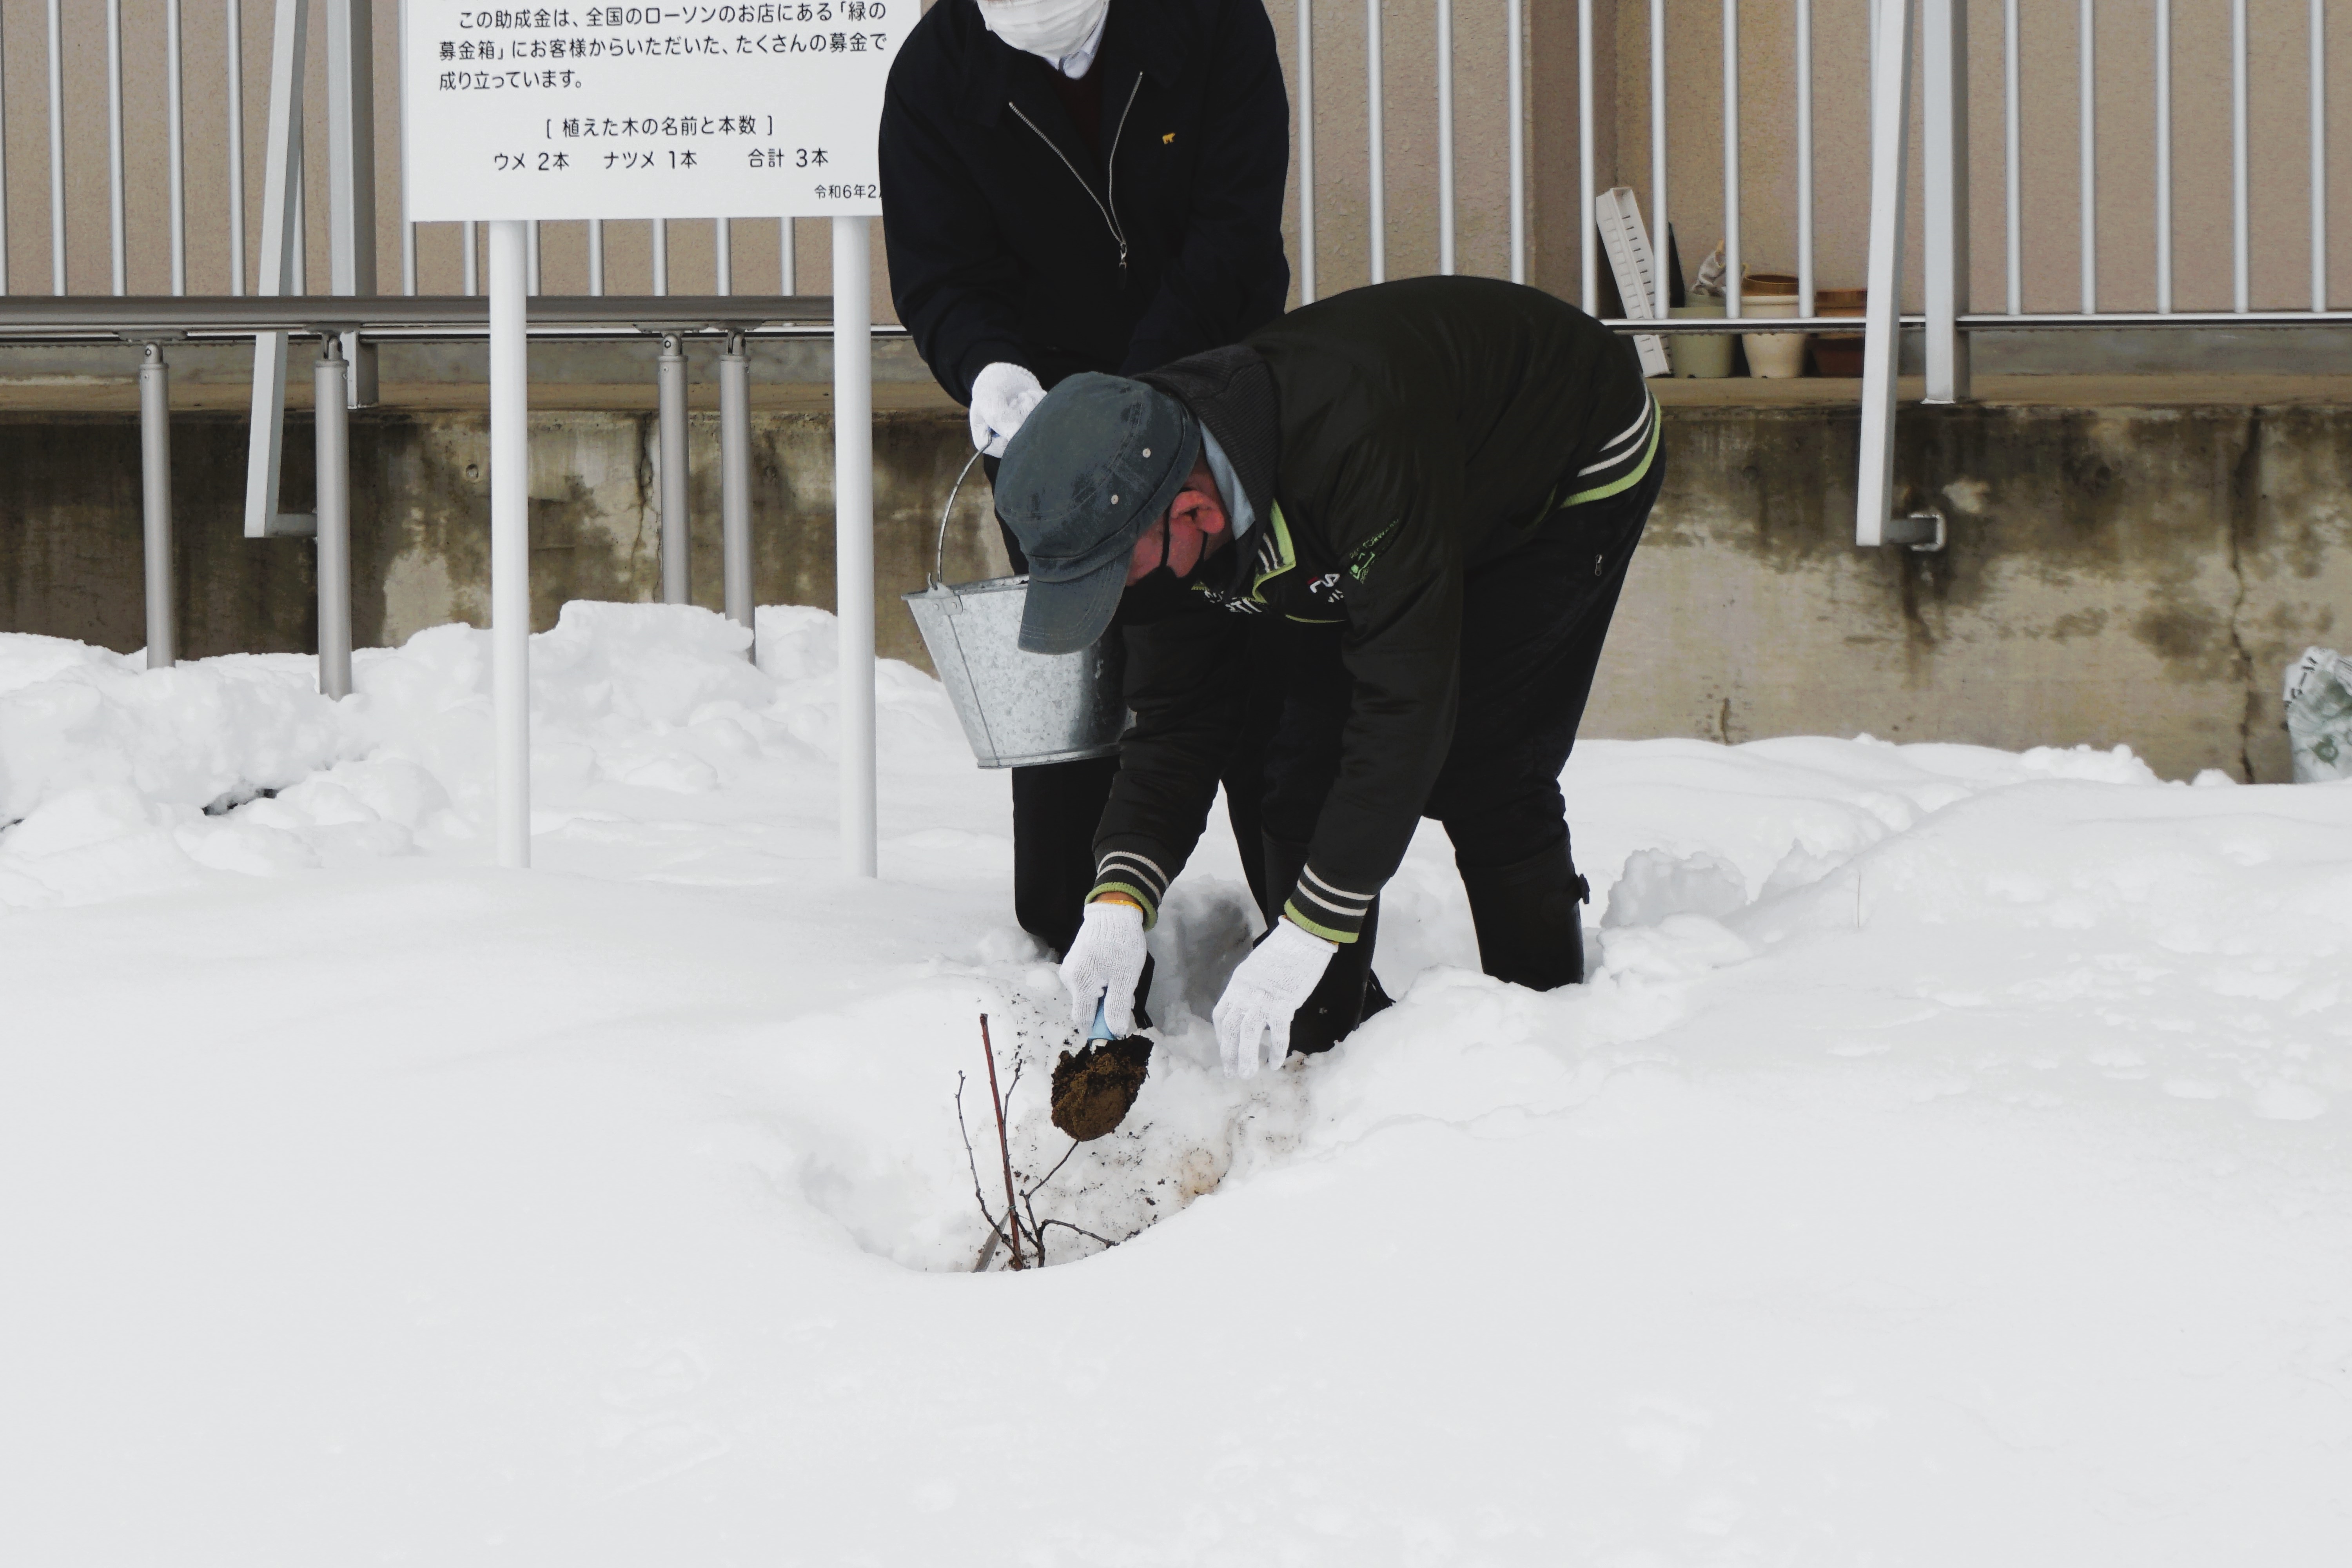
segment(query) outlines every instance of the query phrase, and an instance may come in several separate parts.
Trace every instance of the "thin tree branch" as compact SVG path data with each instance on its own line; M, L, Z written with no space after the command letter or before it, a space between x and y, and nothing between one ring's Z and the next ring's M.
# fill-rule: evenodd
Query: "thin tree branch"
M1077 1152L1081 1144L1073 1139L1070 1148L1051 1170L1024 1191L1024 1197L1033 1196L1044 1188Z
M970 1140L961 1105L961 1098L966 1076L960 1070L955 1106L960 1135L967 1154L968 1169L971 1174L975 1202L992 1233L982 1246L972 1268L973 1272L982 1271L994 1256L998 1247L1005 1243L1005 1227L998 1222L989 1209L983 1197L976 1167L976 1156Z
M1045 1227L1059 1226L1097 1241L1107 1247L1118 1246L1119 1242L1100 1236L1067 1221L1056 1218L1050 1218L1043 1222ZM1129 1237L1120 1239L1130 1239L1140 1231L1130 1234Z
M1003 1098L997 1088L998 1079L986 1014L982 1014L980 1022L993 1106L996 1117L1008 1209L1008 1226L1012 1232L1011 1245L1013 1267L1017 1270L1025 1268L1017 1213L1018 1205L1009 1152L1009 1141Z

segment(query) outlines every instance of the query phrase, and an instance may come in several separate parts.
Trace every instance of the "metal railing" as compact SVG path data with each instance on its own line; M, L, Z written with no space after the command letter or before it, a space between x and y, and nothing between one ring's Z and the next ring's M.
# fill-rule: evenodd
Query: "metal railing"
M1367 0L1337 19L1360 28L1364 52L1364 275L1378 282L1391 273L1388 24L1399 17L1433 26L1435 269L1463 266L1457 74L1491 85L1499 70L1506 110L1507 275L1525 282L1538 260L1528 207L1531 136L1556 142L1574 127L1576 298L1598 315L1606 297L1591 220L1603 182L1600 21L1646 50L1646 72L1617 70L1621 87L1647 79L1646 145L1625 158L1631 184L1645 151L1649 231L1664 250L1676 217L1706 209L1680 198L1669 205L1675 152L1713 141L1702 106L1696 123L1678 130L1671 67L1686 50L1718 84L1720 225L1727 260L1722 320L1664 320L1672 284L1661 261L1645 318L1612 319L1618 329L1662 334L1750 331L1743 265L1761 249L1794 253L1794 319L1773 318L1773 331L1853 331L1815 312L1826 241L1850 258L1861 226L1843 216L1826 228L1818 209L1816 85L1824 73L1864 63L1871 98L1868 316L1858 541L1890 535L1896 333L1918 326L1925 331L1928 401L1969 395L1969 333L1992 328L2250 326L2342 322L2348 313L2327 310L2326 0L2306 0L2310 310L2255 309L2247 0L2194 0L2230 19L2231 310L2223 313L2175 308L2172 0L2151 0L2156 215L2153 310L2102 310L2096 0L2075 0L2080 310L2028 312L2021 0L2000 0L2006 310L1970 310L1967 0L1679 0L1705 26L1677 34L1667 0L1576 0L1575 102L1538 101L1531 118L1529 27L1566 25L1561 12L1536 11L1531 0ZM229 335L257 342L255 481L249 486L248 532L310 531L275 508L278 418L282 416L286 336L334 331L349 405L372 401L376 342L404 337L479 337L487 331L476 225L394 226L402 273L397 295L378 295L371 0L278 0L266 9L271 53L258 254L248 254L244 0L45 0L48 293L26 295L11 275L8 118L0 110L0 342L127 341L138 345L143 426L168 421L167 343ZM710 294L677 296L670 224L649 225L650 294L607 294L607 224L530 231L524 267L536 293L551 251L583 263L586 294L539 298L530 331L546 339L652 334L659 343L659 494L665 537L684 532L684 349L697 336L739 345L752 337L823 331L827 302L796 295L794 223L777 219L780 297L754 296L738 310L736 238L750 226L717 220ZM77 29L104 27L108 295L71 295L68 152L91 142L91 118L68 100L66 62ZM134 244L125 100L126 54L152 62L160 15L169 295L129 291L143 264ZM1297 110L1295 257L1301 297L1311 300L1333 282L1318 241L1332 232L1320 213L1328 142L1318 143L1318 117L1330 108L1329 84L1318 80L1314 0L1294 0L1290 89ZM1903 315L1915 39L1924 86L1925 218L1916 314ZM1758 129L1743 120L1743 75L1759 68L1756 39L1787 25L1794 103ZM420 229L455 229L459 292L431 295L420 263ZM222 222L226 291L202 292L191 222ZM324 169L306 181L305 82L324 84ZM186 82L215 79L221 85L219 132L191 136ZM1494 55L1456 52L1457 14L1505 25ZM1759 184L1758 136L1788 137L1788 174ZM329 295L310 292L308 254L323 221ZM226 188L218 216L191 196L191 170ZM313 61L303 32L311 7L324 6L323 61ZM664 599L683 600L683 565L666 547ZM27 47L0 15L0 94L10 50ZM169 485L146 486L168 539ZM190 16L220 26L190 53ZM150 635L150 659L169 661L173 637ZM168 430L150 431L149 453L168 452Z
M1962 403L1972 395L1969 334L1988 330L2273 328L2352 325L2352 311L2329 309L2326 0L2306 0L2305 81L2284 84L2307 91L2309 268L2307 308L2258 310L2253 307L2250 97L2252 89L2247 0L2208 0L2227 5L2229 28L2231 309L2187 311L2175 308L2174 0L2154 0L2151 110L2154 310L2101 310L2097 0L2079 0L2076 8L2079 311L2033 313L2024 310L2023 142L2021 125L2024 92L2018 0L2004 0L2002 45L2005 311L1971 310L1968 0L1916 0L1923 86L1925 402ZM1898 347L1897 292L1903 277L1915 0L1872 0L1874 29L1883 45L1873 79L1871 253L1855 541L1863 546L1941 540L1941 523L1927 514L1896 521L1894 457Z

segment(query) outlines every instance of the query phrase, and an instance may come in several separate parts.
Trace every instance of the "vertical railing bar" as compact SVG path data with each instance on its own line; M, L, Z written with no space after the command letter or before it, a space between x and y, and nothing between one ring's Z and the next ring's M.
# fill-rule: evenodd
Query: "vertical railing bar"
M290 286L283 291L298 295L308 294L307 279L308 229L307 212L307 148L305 141L298 132L292 155L289 175L292 192Z
M68 292L68 268L62 74L62 28L59 0L48 0L47 10L47 71L51 231L52 292L61 296Z
M1599 314L1599 252L1596 241L1596 119L1593 50L1592 0L1578 0L1579 166L1580 207L1578 223L1581 309L1589 314Z
M2159 313L2171 313L2174 309L2172 135L2171 0L2155 0L2154 27L2155 203L2157 309Z
M680 334L667 331L660 336L657 358L656 492L659 510L660 582L661 602L673 605L690 604L690 528L688 443L688 364Z
M1515 284L1527 282L1526 261L1524 47L1523 0L1505 0L1507 10L1507 95L1510 222L1510 276Z
M656 219L652 222L651 233L653 292L657 296L666 296L669 293L668 276L668 250L667 220Z
M2096 215L2095 37L2095 0L2078 0L2078 81L2080 278L2081 312L2095 313L2097 307Z
M1796 134L1797 147L1799 315L1808 318L1814 316L1816 290L1813 165L1811 0L1795 0L1796 64Z
M118 297L127 295L127 226L122 92L121 0L106 0L108 124L110 179L110 251L111 292Z
M1870 238L1867 279L1864 372L1861 408L1860 460L1857 477L1856 544L1866 548L1882 545L1894 499L1894 458L1907 168L1910 0L1871 0L1874 20L1882 4L1890 7L1891 37L1883 27L1874 49L1872 101Z
M605 291L604 266L605 262L604 226L603 219L590 219L587 224L588 271L588 286L591 296L601 297Z
M721 297L732 295L731 221L726 218L714 219L714 274L715 292Z
M1967 402L1971 395L1969 342L1958 323L1969 311L1970 263L1967 0L1921 0L1925 96L1923 166L1926 184L1923 217L1925 304L1925 401L1937 405Z
M246 219L242 68L243 38L241 0L225 0L225 33L227 189L229 226L230 294L241 298L247 290Z
M532 219L525 226L526 255L525 261L527 297L537 297L541 294L542 275L541 222Z
M480 293L478 262L478 226L475 221L467 221L462 226L463 266L463 290L467 297L474 297Z
M2248 121L2248 48L2246 0L2231 0L2231 132L2233 310L2241 314L2250 310L2251 279Z
M176 659L176 601L172 505L168 368L161 342L142 343L139 378L141 414L143 567L147 668L169 668Z
M1300 303L1312 303L1317 297L1315 227L1315 127L1312 0L1297 0L1297 226L1300 264Z
M2328 291L2326 117L2326 27L2324 0L2308 0L2308 44L2310 95L2310 147L2311 308L2315 312L2327 310ZM5 278L0 278L0 289L5 289Z
M1673 250L1668 201L1667 131L1667 79L1665 65L1664 0L1650 0L1650 74L1652 214L1650 223L1655 251L1655 317L1663 319L1669 315L1672 284L1668 263Z
M10 292L9 282L6 113L5 24L5 14L0 14L0 297L5 297Z
M417 240L416 225L404 219L399 221L402 238L402 279L404 295L414 297L418 292L417 262Z
M1370 281L1376 284L1386 280L1385 209L1383 47L1381 27L1383 0L1366 0L1368 195L1368 251Z
M779 220L780 266L779 292L787 297L797 294L796 238L793 218L786 217Z
M719 363L722 599L725 615L751 631L756 631L752 570L748 379L749 360L743 333L730 332ZM749 651L756 664L756 646Z
M319 691L331 700L346 697L352 690L352 644L348 362L342 357L341 336L331 332L321 340L321 351L313 367L314 468L316 477L315 538L316 635Z
M1454 33L1452 0L1436 0L1437 132L1439 229L1439 275L1452 275L1456 271L1453 53Z
M1727 318L1739 319L1743 307L1743 270L1740 211L1738 22L1738 0L1722 0L1723 87L1722 91L1723 148L1723 191L1726 229L1725 290Z
M2012 316L2023 314L2022 273L2021 121L2019 0L2004 0L2005 252L2007 313Z
M187 294L184 145L183 91L183 0L166 0L167 132L171 277L172 292L175 297Z

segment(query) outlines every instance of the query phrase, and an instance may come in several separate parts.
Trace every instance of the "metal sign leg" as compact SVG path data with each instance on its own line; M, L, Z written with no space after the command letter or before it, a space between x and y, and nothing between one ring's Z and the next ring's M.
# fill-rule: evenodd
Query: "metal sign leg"
M852 877L877 876L876 752L871 330L868 220L864 217L838 216L832 219L836 530L836 591L843 868Z
M520 869L530 864L529 638L531 627L529 570L529 475L526 237L521 222L502 220L489 226L492 660L495 774L495 840L499 866Z

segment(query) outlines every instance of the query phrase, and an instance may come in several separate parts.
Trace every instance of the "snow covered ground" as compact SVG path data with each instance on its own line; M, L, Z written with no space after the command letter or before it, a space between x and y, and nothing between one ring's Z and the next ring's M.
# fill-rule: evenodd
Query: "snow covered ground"
M1442 836L1426 833L1391 892L1378 968L1402 1001L1333 1055L1243 1087L1215 1078L1206 1010L1252 929L1233 847L1217 828L1157 932L1164 1041L1129 1128L1081 1152L1036 1194L1038 1215L1131 1241L1108 1251L1059 1226L1045 1271L970 1273L983 1236L954 1105L988 1013L1014 1091L1013 1160L1034 1181L1069 1148L1046 1124L1044 1080L1065 1037L1052 972L1011 921L1004 779L975 770L938 688L904 666L884 669L882 880L843 880L833 843L831 621L814 610L765 610L756 670L728 624L697 611L577 604L535 647L535 871L488 867L487 638L452 626L359 658L357 697L326 704L299 658L220 658L157 673L78 644L0 636L0 1562L31 1564L2342 1564L2352 1548L2352 786L2160 783L2128 754L1831 741L1587 742L1566 778L1600 938L1591 984L1538 996L1483 980Z

